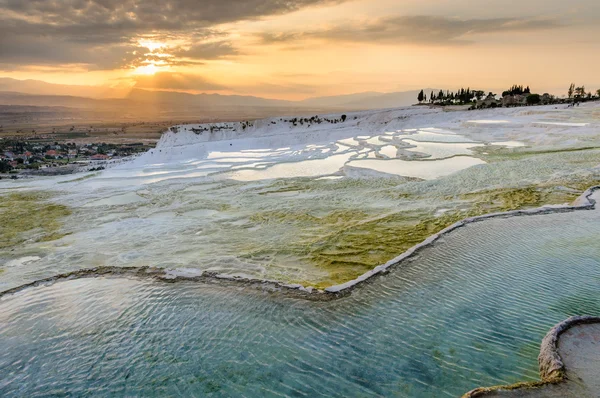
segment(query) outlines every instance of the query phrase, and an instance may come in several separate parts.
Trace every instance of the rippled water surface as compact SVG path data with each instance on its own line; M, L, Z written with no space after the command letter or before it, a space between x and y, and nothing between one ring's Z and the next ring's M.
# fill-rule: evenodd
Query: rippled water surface
M537 378L536 358L541 338L553 324L573 314L600 314L600 214L596 211L579 211L574 213L489 220L456 231L395 271L354 292L345 299L325 303L302 301L252 290L187 283L172 284L124 279L93 279L63 282L48 286L32 288L0 300L0 396L126 395L131 396L404 396L457 396L475 387Z

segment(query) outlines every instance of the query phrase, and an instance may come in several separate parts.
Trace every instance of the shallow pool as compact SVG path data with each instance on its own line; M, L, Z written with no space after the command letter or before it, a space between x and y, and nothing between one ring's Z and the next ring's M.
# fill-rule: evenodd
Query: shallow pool
M600 211L580 211L572 213L487 220L455 231L408 263L339 301L320 303L282 297L245 288L223 287L189 283L170 284L126 279L96 279L62 282L49 286L32 288L0 300L0 396L92 395L97 396L335 396L339 397L388 396L458 396L471 388L537 378L536 359L541 338L553 324L573 314L600 315Z

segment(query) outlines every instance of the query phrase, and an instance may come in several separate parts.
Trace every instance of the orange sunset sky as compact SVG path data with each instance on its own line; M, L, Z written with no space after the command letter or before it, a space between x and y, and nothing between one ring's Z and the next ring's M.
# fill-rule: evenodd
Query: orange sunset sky
M199 0L36 0L0 0L0 77L41 80L52 83L114 87L125 90L132 88L252 95L274 98L293 99L368 91L392 92L427 87L454 89L462 86L488 90L500 90L514 84L530 85L535 91L563 94L570 83L585 84L590 90L600 88L600 0L478 0Z

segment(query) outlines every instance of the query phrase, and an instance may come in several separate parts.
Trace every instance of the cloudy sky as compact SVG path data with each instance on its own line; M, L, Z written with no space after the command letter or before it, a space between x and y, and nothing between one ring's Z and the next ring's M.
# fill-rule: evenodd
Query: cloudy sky
M600 0L216 0L0 0L0 77L43 80L54 83L254 95L274 98L293 99L367 91L400 91L424 87L457 88L463 85L488 90L499 90L515 83L529 85L536 91L561 94L571 81L595 90L600 87Z

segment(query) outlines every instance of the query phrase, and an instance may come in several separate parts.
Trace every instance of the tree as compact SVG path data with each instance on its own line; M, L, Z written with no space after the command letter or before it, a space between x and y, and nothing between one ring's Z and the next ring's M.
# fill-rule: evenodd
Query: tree
M13 168L9 163L4 161L0 161L0 173L6 173L12 170Z
M423 90L421 90L418 95L418 99L419 103L422 103L424 99L424 94Z
M341 116L342 123L343 122L345 122L347 118L347 114L346 116L345 114Z
M531 94L527 96L526 100L528 105L535 105L540 103L541 102L541 98L539 94Z
M600 90L599 88L596 92L596 94L599 98L600 96Z
M585 90L585 86L580 86L582 87L576 87L574 91L575 93L575 97L582 98L584 97L586 93Z
M575 90L575 84L573 83L572 82L568 90L568 98L572 98Z
M525 87L521 85L514 85L508 90L503 92L502 95L503 97L508 96L513 96L517 95L530 94L531 92L529 86Z

